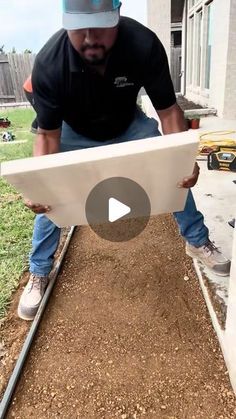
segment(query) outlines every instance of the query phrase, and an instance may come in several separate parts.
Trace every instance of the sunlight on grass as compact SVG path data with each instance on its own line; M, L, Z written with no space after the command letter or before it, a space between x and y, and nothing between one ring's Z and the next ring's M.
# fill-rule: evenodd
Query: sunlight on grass
M25 207L21 199L21 195L2 178L0 178L0 318L4 317L13 290L17 287L21 274L28 266L28 253L30 249L34 214ZM16 136L16 140L24 140L25 142L17 144L11 143L3 143L0 141L0 162L28 157L32 155L32 148L34 135L29 132L34 115L33 109L21 109L10 111L0 111L0 117L8 117L11 122L11 126L6 129L0 129L0 139L4 131L10 131Z

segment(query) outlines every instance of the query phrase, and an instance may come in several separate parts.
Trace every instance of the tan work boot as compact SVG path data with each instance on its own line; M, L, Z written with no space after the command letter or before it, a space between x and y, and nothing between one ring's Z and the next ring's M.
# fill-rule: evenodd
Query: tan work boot
M39 276L35 274L31 274L28 282L21 296L18 307L18 315L21 319L28 320L33 320L36 314L41 301L45 292L48 282L48 276Z
M200 247L195 247L186 242L186 254L193 258L195 258L200 261L206 266L211 269L214 273L220 276L227 276L230 274L230 270L231 262L226 258L223 255L215 245L209 240L206 244Z

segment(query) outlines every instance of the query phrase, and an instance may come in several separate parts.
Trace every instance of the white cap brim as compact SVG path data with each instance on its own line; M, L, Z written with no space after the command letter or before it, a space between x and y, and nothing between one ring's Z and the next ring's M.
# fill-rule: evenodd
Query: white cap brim
M69 13L63 12L63 28L67 30L73 30L91 28L105 28L114 27L118 25L119 19L119 8L111 11L92 13Z

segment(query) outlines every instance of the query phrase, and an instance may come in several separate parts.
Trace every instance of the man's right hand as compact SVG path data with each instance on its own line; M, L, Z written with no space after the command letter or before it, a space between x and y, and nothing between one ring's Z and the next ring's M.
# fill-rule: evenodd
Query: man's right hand
M51 209L51 207L46 205L43 205L38 203L34 203L31 201L27 199L24 199L24 204L25 204L27 208L31 209L35 214L48 213Z

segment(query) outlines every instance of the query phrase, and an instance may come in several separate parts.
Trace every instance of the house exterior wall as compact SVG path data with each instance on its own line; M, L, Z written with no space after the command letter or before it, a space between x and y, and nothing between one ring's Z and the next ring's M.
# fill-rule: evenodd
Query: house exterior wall
M209 96L209 104L216 108L219 116L224 116L225 91L226 89L227 62L228 52L229 28L230 0L224 0L224 2L219 0L215 0L214 21L213 46L212 55L212 59L211 80Z
M195 0L196 12L203 4L203 19L202 23L203 27L201 38L202 50L201 70L203 79L198 87L195 82L198 64L197 59L193 58L192 69L190 72L189 59L191 53L196 55L196 39L194 38L191 47L189 42L190 36L190 28L189 23L191 12L188 7L189 1L185 0L185 7L182 34L182 68L181 93L185 95L188 99L203 106L208 106L216 108L218 116L230 119L236 119L236 0L214 0L209 4L212 4L212 22L211 41L212 39L210 82L209 88L205 88L204 77L206 70L206 59L207 17L205 11L210 2L202 0ZM162 42L166 50L169 59L170 61L171 31L171 0L147 0L148 14L148 25L158 36ZM189 73L193 73L192 81L190 84L189 77Z
M207 91L202 85L200 88L188 84L188 74L187 76L186 97L191 100L204 106L208 106L216 108L218 116L230 119L236 118L236 97L235 93L236 89L236 6L236 0L213 0L213 19L212 42L212 50L211 71L210 86ZM187 50L187 61L189 58L190 50L188 45ZM206 35L203 30L202 40L204 41ZM187 23L187 35L189 31L189 26ZM184 30L186 30L186 25L184 21ZM189 24L189 17L187 21Z
M223 114L225 118L230 119L236 119L236 0L231 0L230 15L229 29L228 50L227 62L226 77L225 91L224 104Z
M171 0L147 0L147 11L148 9L147 17L148 27L155 32L163 44L167 54L170 63L170 56L171 34L170 26L171 18Z

